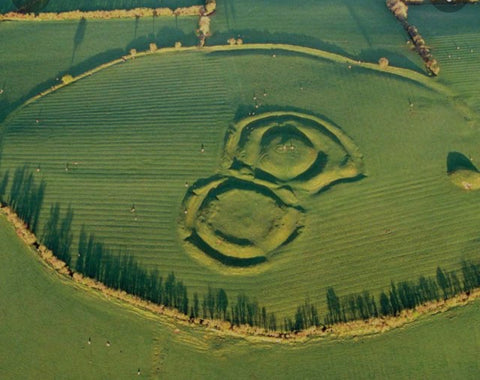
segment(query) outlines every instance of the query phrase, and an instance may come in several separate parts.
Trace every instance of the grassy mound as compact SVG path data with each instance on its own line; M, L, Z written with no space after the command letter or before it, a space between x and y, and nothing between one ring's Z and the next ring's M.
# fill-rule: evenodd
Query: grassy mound
M480 189L480 173L476 167L472 162L473 161L461 153L457 152L450 152L447 157L447 173L452 183L461 188L465 190L476 190Z
M257 160L256 165L260 169L270 173L281 181L287 181L296 177L299 173L303 173L311 167L321 153L317 154L311 141L300 131L291 125L281 127L275 127L264 133L260 142L260 156Z
M285 203L281 198L268 188L254 183L226 177L221 178L215 177L208 181L200 180L200 184L194 184L188 192L184 202L184 217L180 232L187 243L187 251L194 249L199 250L222 264L239 267L246 267L266 262L269 253L295 236L301 225L301 211Z
M306 190L311 193L318 192L326 186L343 179L349 179L358 177L362 174L363 166L362 157L353 141L338 128L331 123L314 116L295 112L276 111L248 117L238 122L229 132L225 147L224 166L236 170L240 164L244 169L243 176L248 177L255 177L260 180L267 178L276 184L287 183L290 187Z

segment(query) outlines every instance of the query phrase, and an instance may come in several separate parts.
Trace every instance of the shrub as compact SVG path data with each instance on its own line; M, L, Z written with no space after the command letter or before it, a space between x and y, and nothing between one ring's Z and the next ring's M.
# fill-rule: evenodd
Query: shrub
M74 79L72 75L68 74L67 74L63 76L62 77L62 83L65 84L71 83Z
M158 50L158 48L156 44L157 43L153 43L153 42L149 44L149 48L151 52L154 52Z
M388 67L389 65L389 60L387 58L383 57L381 57L378 62L378 63L380 67L380 68L384 69Z

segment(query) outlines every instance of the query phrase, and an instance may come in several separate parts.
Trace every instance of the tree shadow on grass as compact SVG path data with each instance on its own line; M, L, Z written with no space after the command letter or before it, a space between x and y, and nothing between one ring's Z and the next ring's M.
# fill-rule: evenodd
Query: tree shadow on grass
M227 40L233 37L241 37L245 43L257 43L286 44L309 47L342 55L348 57L350 54L337 45L309 36L301 34L295 34L280 32L272 33L266 30L261 31L253 29L234 29L230 31L220 32L215 32L212 36L207 39L207 45L223 45L227 43Z
M458 170L469 170L475 172L479 172L476 166L472 163L470 159L463 154L462 153L453 151L448 153L447 158L447 173L449 174L454 172Z
M46 80L36 85L25 95L13 102L3 99L0 100L0 122L3 122L7 116L26 101L57 84L63 75L68 74L75 76L79 75L100 65L114 60L119 58L126 53L123 49L112 49L96 55L66 70L58 72L56 76Z
M345 0L343 1L350 15L356 24L359 31L366 41L369 47L373 46L372 45L370 38L364 25L361 18L358 16L354 8L350 2Z
M84 39L87 25L87 21L86 19L82 17L78 24L75 35L74 34L73 45L73 50L71 62L72 66L74 61L76 52L82 43Z
M198 38L194 32L187 34L180 29L172 27L164 27L159 29L157 33L150 33L146 35L139 36L127 44L126 51L128 51L133 48L142 51L149 49L150 43L154 43L159 47L173 47L178 40L185 46L193 46L197 44Z
M224 0L224 11L227 28L230 29L231 27L230 22L230 18L234 23L236 19L236 11L234 3L235 0Z
M357 56L358 60L375 63L382 57L386 57L389 61L389 64L393 66L398 67L409 69L420 73L425 75L425 71L422 64L420 64L409 58L405 55L399 54L386 49L363 49Z

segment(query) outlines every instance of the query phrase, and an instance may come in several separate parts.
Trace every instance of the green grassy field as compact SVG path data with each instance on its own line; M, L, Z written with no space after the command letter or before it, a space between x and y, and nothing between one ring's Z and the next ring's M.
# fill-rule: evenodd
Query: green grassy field
M418 27L427 42L433 49L433 53L441 66L441 74L438 79L456 91L476 112L480 111L480 98L478 94L480 86L480 78L476 74L480 68L480 27L478 23L480 12L478 5L468 5L458 12L452 13L440 12L428 5L420 7L411 7L409 14L409 20Z
M77 75L102 64L118 58L133 48L141 50L147 49L150 42L155 42L160 46L173 46L176 41L181 41L186 45L194 45L197 41L194 31L197 25L197 17L182 17L176 18L165 17L154 19L132 19L103 21L89 20L85 23L74 21L37 23L33 22L0 22L0 88L4 90L0 97L0 120L25 100L59 82L58 78L67 73ZM36 54L29 54L33 48Z
M180 7L187 7L193 5L199 5L204 4L202 0L134 0L54 0L50 0L42 10L44 12L63 12L75 10L89 11L96 10L129 9L144 7L151 8L161 8L166 7L174 9ZM17 9L12 0L0 0L0 13L14 11ZM18 4L26 3L26 1L17 0Z
M281 315L290 312L307 296L324 311L325 287L334 286L339 295L366 289L376 292L394 282L434 274L437 266L456 270L461 259L478 259L478 192L466 192L452 183L446 172L448 152L459 151L479 163L477 124L459 111L458 102L399 77L281 51L212 53L192 51L137 59L91 76L37 102L9 119L3 142L0 171L28 164L38 178L47 179L47 196L41 216L44 224L50 203L60 200L63 210L71 203L75 211L75 245L81 223L110 245L132 252L146 267L175 272L193 290L204 292L208 285L225 288L231 296L243 290ZM342 341L314 341L297 345L254 343L175 325L169 320L150 316L75 287L51 273L20 244L4 219L0 218L0 330L0 378L131 378L140 366L143 376L155 378L475 378L478 370L480 304L455 309L380 336ZM261 101L259 112L282 109L312 113L335 123L352 139L363 155L367 177L354 183L341 183L314 197L298 193L306 212L302 234L276 252L268 269L239 276L204 265L186 252L177 231L183 212L182 201L189 186L216 173L222 161L225 133L235 120L255 110L254 95ZM186 46L195 45L196 18L87 21L86 28L77 22L0 22L0 119L4 119L18 104L54 84L65 73L77 74L127 53L130 48L145 49L152 40L160 46L172 46L178 39ZM380 1L303 1L300 8L281 0L274 9L267 1L241 1L219 1L207 46L225 42L230 37L240 35L247 42L286 42L319 48L374 62L386 55L392 64L423 72L422 61L405 47L406 35ZM427 6L410 9L410 20L419 27L443 69L437 81L448 86L476 111L480 110L478 71L478 7L447 15ZM137 211L137 221L130 211L133 202Z
M444 379L453 378L474 379L480 368L477 360L480 338L480 302L421 320L402 329L370 338L334 341L323 340L297 344L270 344L228 337L196 328L192 329L172 323L168 320L142 313L75 286L53 273L42 265L32 252L19 242L12 228L2 215L0 219L0 332L2 339L0 346L0 377L7 379L21 378L118 379L137 377L137 369L141 370L141 378L167 379L300 378L395 378L402 379L414 377ZM108 339L110 347L105 346Z
M172 270L192 289L203 293L209 284L221 287L231 294L243 290L281 315L292 312L298 300L308 296L323 307L325 289L332 285L341 294L365 290L378 292L394 281L414 279L421 275L434 275L437 265L454 270L462 258L477 259L477 193L466 193L451 184L446 174L446 155L453 150L474 155L478 133L445 97L412 82L385 74L285 52L209 52L205 50L156 55L130 61L95 74L34 103L13 116L7 123L3 146L2 171L25 165L42 170L35 175L48 181L41 221L46 222L50 203L59 201L64 209L70 203L75 212L74 228L77 237L82 223L107 245L131 252L146 266L166 273ZM218 170L223 150L223 139L228 127L245 107L254 109L253 94L260 94L263 109L299 109L326 117L351 137L363 155L367 178L357 182L341 184L317 196L305 197L299 192L302 207L307 210L305 226L300 237L277 251L271 269L259 275L235 276L203 266L186 254L176 231L186 184L214 175ZM137 221L130 211L132 203L136 208ZM296 75L289 75L293 66Z
M207 44L225 44L228 38L240 36L247 43L263 42L286 43L313 47L354 57L361 60L376 62L382 56L387 56L393 65L405 67L424 72L423 65L419 57L413 52L408 52L406 45L407 38L400 24L397 23L386 7L384 1L368 0L360 1L350 0L303 0L292 6L292 2L287 0L266 1L246 0L242 1L228 0L217 0L217 13L212 22L213 35Z

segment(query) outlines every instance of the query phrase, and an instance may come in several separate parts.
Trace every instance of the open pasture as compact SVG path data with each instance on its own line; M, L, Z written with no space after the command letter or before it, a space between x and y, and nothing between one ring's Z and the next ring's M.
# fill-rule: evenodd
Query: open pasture
M433 49L434 55L440 64L441 74L438 79L447 85L458 94L460 98L472 107L476 112L480 112L480 78L478 74L480 67L480 25L478 21L480 17L480 4L468 4L458 12L450 13L441 12L428 5L417 7L410 7L409 20L418 27L428 44ZM475 159L480 161L480 156L477 152Z
M323 307L325 289L332 285L340 295L363 290L380 291L394 281L413 279L434 274L437 265L454 270L462 258L475 258L478 246L476 193L465 192L452 185L446 173L446 162L449 151L472 152L478 133L447 98L411 81L379 72L328 61L282 50L210 52L206 49L159 54L133 60L100 72L49 95L14 114L6 124L1 169L5 170L27 165L48 183L40 221L45 224L50 203L59 202L64 210L70 203L75 213L73 228L76 238L82 224L108 246L132 253L145 266L166 273L173 270L191 290L203 292L208 285L224 288L229 294L245 292L280 314L292 311L298 300L307 297ZM334 124L353 141L363 156L366 178L359 181L338 184L316 195L308 196L301 190L293 190L306 212L301 234L287 244L273 251L268 270L252 270L240 277L226 267L220 270L201 263L186 252L177 228L184 215L182 200L188 187L198 180L220 173L226 132L236 121L247 117L249 113L271 111L299 111L315 115Z
M288 0L277 0L273 1L263 0L217 0L217 10L211 26L213 33L207 44L225 44L230 37L240 37L247 43L286 43L303 46L307 46L341 54L368 62L377 62L380 57L387 56L392 65L409 68L417 71L424 72L422 61L415 52L410 51L406 45L408 39L401 25L397 23L385 5L385 1L368 0L364 1L352 0L300 0L293 3Z
M0 95L0 121L26 100L59 83L62 76L68 74L75 76L100 65L119 58L133 48L140 50L147 49L150 42L154 42L160 47L169 47L179 40L185 45L192 45L198 42L194 32L197 26L197 17L158 17L154 19L150 18L76 21L48 22L43 23L31 22L0 22L0 88L4 91ZM36 54L29 54L32 50Z
M339 296L356 290L386 288L390 279L401 280L434 274L436 266L456 268L460 258L478 258L478 193L457 187L447 173L452 151L460 154L460 174L473 175L479 166L478 133L471 120L465 120L449 100L414 83L379 73L284 53L250 53L182 53L136 60L90 77L45 98L12 116L2 127L2 152L0 172L28 164L38 181L44 177L48 182L41 224L45 224L50 204L59 200L64 211L70 202L74 210L75 247L82 222L111 246L130 250L146 267L177 272L191 290L204 292L206 285L224 287L231 296L242 290L278 312L290 313L305 295L322 307L326 286L334 286ZM314 340L295 345L248 341L175 324L172 320L147 314L73 285L42 265L31 250L21 244L3 215L0 219L0 378L133 378L141 368L141 377L186 379L199 378L414 378L477 379L479 371L480 307L479 302L425 318L398 330L362 339ZM274 254L266 270L235 276L197 261L185 249L177 228L185 214L181 204L190 186L223 170L226 132L249 113L279 110L312 114L335 123L362 152L366 177L354 183L338 184L313 197L297 191L295 195L305 209L302 234ZM80 22L0 22L0 102L0 121L23 101L54 84L65 73L77 74L127 53L130 48L145 49L152 40L165 47L180 39L186 47L195 44L196 18L87 21L84 38L78 39ZM424 71L417 55L405 49L406 34L380 1L295 1L256 1L218 0L219 10L211 22L215 35L206 44L222 43L241 32L245 42L284 42L320 47L374 62L386 55L392 64ZM457 14L445 14L427 6L410 9L410 20L419 27L443 68L438 80L452 89L473 108L480 111L478 7L467 7ZM295 131L269 140L274 152L284 154L283 145L297 144L306 155L267 156L273 168L286 161L304 170L314 153L303 135ZM252 200L272 205L270 199L251 197L238 198L230 192L241 207L251 207ZM232 230L240 235L262 232L252 224L242 231ZM232 216L228 212L211 218L217 225ZM262 100L258 112L253 96Z

